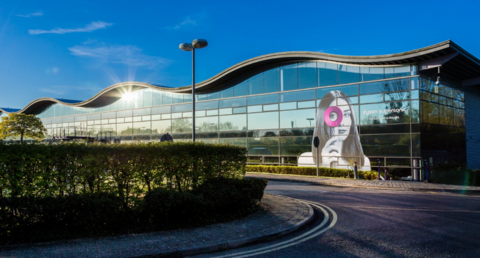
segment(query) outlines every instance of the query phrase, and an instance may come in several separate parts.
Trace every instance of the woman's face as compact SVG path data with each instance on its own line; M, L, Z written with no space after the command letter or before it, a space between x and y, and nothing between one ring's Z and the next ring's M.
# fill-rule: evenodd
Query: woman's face
M340 126L335 127L331 127L331 130L332 136L336 136L340 139L345 140L350 132L353 117L352 110L350 110L350 106L348 104L344 99L340 98L338 98L329 105L332 106L336 106L342 110L343 114L343 119L340 125Z

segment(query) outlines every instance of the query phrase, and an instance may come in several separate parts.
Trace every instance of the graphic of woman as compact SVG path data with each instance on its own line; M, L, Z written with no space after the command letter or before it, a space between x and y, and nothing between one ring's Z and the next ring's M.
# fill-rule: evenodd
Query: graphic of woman
M352 106L351 100L342 92L337 90L328 92L321 100L317 109L316 125L313 137L318 136L320 143L318 150L320 150L319 157L320 162L319 166L323 167L342 168L347 168L348 164L353 167L356 161L358 170L370 170L370 161L364 154L356 124L355 112ZM317 164L317 149L312 145L312 155L315 165Z

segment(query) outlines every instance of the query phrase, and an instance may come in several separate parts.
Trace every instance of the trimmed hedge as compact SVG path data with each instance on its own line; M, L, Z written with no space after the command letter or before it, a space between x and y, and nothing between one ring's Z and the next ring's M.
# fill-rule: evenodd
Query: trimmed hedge
M480 186L480 170L472 170L462 166L454 165L437 165L429 169L429 181L436 183L450 184L470 186Z
M0 244L12 244L109 235L145 232L157 230L163 230L184 227L192 227L221 222L243 217L256 211L264 190L267 184L267 180L246 179L212 178L188 191L175 191L164 188L153 189L147 192L144 198L139 199L132 205L125 209L121 198L111 193L87 194L79 194L51 197L6 197L0 198Z
M316 167L308 167L286 166L277 166L255 165L246 165L246 171L251 172L256 172L278 174L288 174L301 175L316 176ZM344 169L340 169L319 167L319 176L332 177L348 178L348 170ZM378 172L370 171L358 171L358 176L362 179L366 179L371 180L378 179ZM354 176L352 171L350 171L350 178L353 178Z

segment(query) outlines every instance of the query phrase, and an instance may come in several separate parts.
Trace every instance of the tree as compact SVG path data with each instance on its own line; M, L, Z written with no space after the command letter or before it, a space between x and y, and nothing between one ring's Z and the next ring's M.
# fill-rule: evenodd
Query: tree
M20 114L14 113L10 113L7 117L2 117L2 121L0 123L0 139L4 139L8 137L19 137L22 144L24 137L38 140L42 140L47 132L41 120L33 115Z

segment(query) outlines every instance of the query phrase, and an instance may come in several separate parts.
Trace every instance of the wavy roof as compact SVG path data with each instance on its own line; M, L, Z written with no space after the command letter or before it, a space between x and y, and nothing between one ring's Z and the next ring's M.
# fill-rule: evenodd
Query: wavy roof
M450 76L459 80L470 80L473 78L480 78L480 60L464 50L452 41L448 40L440 43L419 49L396 54L369 56L350 56L336 55L324 53L303 51L283 52L264 55L246 60L230 67L210 78L197 84L195 88L197 93L207 93L216 91L228 87L237 78L261 71L267 68L272 67L291 62L306 61L321 61L336 62L357 65L396 65L426 62L448 56L453 56L453 57L441 63L442 73L446 73ZM40 98L31 102L21 110L0 108L0 111L6 113L15 112L31 114L38 114L51 105L58 103L66 106L83 107L101 107L112 103L121 98L122 93L146 88L175 93L191 93L191 86L173 88L169 87L153 85L148 83L136 82L124 82L112 85L104 89L89 99L84 101L79 101L51 98Z

